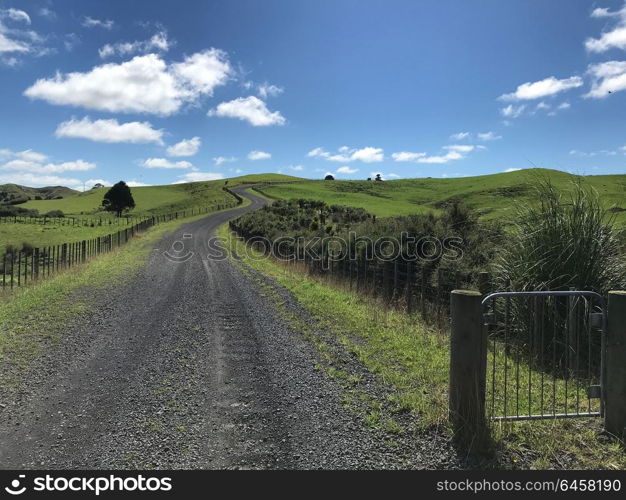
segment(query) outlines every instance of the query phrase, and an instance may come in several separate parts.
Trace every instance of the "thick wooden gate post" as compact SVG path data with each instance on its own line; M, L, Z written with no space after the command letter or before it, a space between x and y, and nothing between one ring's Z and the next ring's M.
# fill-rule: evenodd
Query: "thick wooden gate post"
M482 296L478 291L460 290L452 290L450 299L451 319L450 356L449 416L457 437L469 444L478 445L482 443L486 428L485 415L485 400L487 341L482 312Z
M610 291L608 301L608 328L606 334L606 351L605 368L606 372L604 392L605 396L605 422L606 430L622 440L626 439L625 431L626 427L626 291Z

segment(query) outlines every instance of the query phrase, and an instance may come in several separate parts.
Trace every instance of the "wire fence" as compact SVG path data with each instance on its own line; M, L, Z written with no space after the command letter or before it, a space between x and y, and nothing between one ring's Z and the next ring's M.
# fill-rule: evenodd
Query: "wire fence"
M0 290L10 290L50 276L60 271L69 269L77 265L82 264L99 255L110 252L124 245L136 235L158 224L209 213L237 206L241 203L237 200L165 214L156 215L139 219L135 223L116 232L102 236L83 240L42 247L19 250L8 249L0 259Z
M334 259L323 249L317 257L305 251L291 259L276 259L288 265L315 276L344 285L352 292L379 299L387 306L402 309L409 314L419 314L425 320L440 329L447 328L449 321L449 295L453 289L476 287L479 273L469 273L438 267L434 263L415 260L406 260L400 257L394 260L384 260L362 255L352 258ZM238 225L237 219L229 222L230 228L253 248L264 253L267 249L264 245L255 243L255 238L245 234Z

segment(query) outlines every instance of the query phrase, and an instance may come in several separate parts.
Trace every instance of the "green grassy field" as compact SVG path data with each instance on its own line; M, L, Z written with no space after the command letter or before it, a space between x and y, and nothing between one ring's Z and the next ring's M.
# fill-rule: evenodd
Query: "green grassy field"
M137 207L129 213L136 216L166 213L210 205L225 201L232 201L232 197L222 189L225 184L225 180L212 181L156 186L130 188ZM106 214L101 207L102 199L108 188L103 188L89 191L57 200L32 200L18 206L30 209L37 209L41 214L54 210L61 210L67 215L97 215ZM299 178L277 174L259 174L228 179L228 186L235 186L248 183L298 180Z
M387 217L437 211L442 205L453 200L459 200L478 211L484 219L509 219L515 210L515 202L525 203L533 199L532 181L548 177L560 189L567 190L571 181L577 177L561 171L538 169L528 169L513 172L482 176L444 179L434 178L406 179L380 182L370 181L311 181L262 187L262 191L270 197L283 199L300 198L318 199L330 204L337 204L361 207L381 217ZM626 175L609 175L605 176L585 176L581 180L597 190L607 208L614 206L626 209ZM621 226L626 226L626 211L616 213L616 219Z
M126 220L122 219L120 226L107 224L116 217L112 214L101 210L101 202L107 188L80 193L64 192L64 199L32 200L18 206L37 210L42 214L54 210L62 210L66 216L99 220L101 217L104 225L86 226L61 225L55 222L28 224L0 223L0 255L8 244L20 247L26 242L34 247L42 247L92 238L112 233L125 226ZM235 199L223 190L226 180L219 180L184 184L131 188L137 207L128 214L136 217L175 212L205 207L220 203L232 203ZM277 174L257 174L228 179L228 187L251 183L299 180L299 178Z

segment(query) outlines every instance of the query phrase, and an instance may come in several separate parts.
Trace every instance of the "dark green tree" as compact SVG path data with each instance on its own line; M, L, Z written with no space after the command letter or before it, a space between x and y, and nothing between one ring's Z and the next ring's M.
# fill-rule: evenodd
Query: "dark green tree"
M325 180L335 180L333 175L332 174L328 174L325 176Z
M135 203L130 189L124 181L120 181L113 186L104 196L102 203L102 205L106 211L115 212L119 218L125 210L129 210L135 207Z
M382 181L382 178L380 173L377 173L375 179L375 181Z

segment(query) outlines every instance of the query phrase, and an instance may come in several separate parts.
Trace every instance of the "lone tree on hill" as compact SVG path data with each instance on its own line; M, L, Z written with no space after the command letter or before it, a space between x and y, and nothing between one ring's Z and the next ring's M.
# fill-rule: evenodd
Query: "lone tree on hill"
M383 180L380 173L377 173L375 179L375 181L381 181Z
M325 180L335 180L333 175L329 174L327 174L324 179Z
M102 205L106 211L115 212L118 217L120 217L124 211L135 207L135 203L129 187L124 181L120 181L107 191L102 202Z

